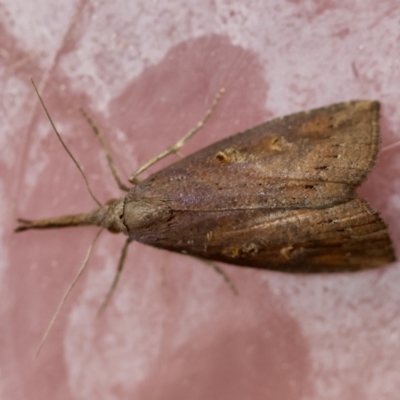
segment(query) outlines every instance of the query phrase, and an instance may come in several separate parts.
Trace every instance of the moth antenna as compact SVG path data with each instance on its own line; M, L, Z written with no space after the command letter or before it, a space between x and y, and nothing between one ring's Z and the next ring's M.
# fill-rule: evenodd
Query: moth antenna
M221 88L215 97L211 106L207 111L202 119L197 124L197 125L188 132L180 139L174 144L156 156L149 160L144 164L135 172L131 176L128 181L132 183L138 183L137 176L156 163L169 155L174 153L178 153L188 139L189 139L197 132L202 128L213 112L218 104L225 90L224 88Z
M78 272L70 285L67 289L62 298L43 336L39 345L36 353L36 357L38 356L54 324L56 319L59 314L69 295L80 277L84 271L87 265L88 261L93 249L96 242L98 238L104 229L105 228L101 228L97 233L94 238L89 248L85 258Z
M93 193L90 187L88 180L81 167L67 147L57 129L47 109L37 88L32 78L31 80L32 84L41 104L51 124L53 129L62 145L78 169L82 176L85 182L87 190L92 198L98 205L100 208L102 205L100 201L99 201Z
M113 176L116 181L118 186L121 190L128 191L131 189L122 182L120 175L112 157L107 145L104 137L99 130L92 120L83 108L79 108L79 110L85 119L91 127L94 133L101 145L106 156L108 164Z
M115 290L117 285L124 266L124 262L126 258L129 245L133 240L134 239L128 238L125 243L121 251L121 253L117 268L117 270L112 283L108 292L96 315L98 317L103 313L105 309L108 305Z
M239 294L238 290L225 271L216 264L211 261L198 257L194 256L190 256L204 263L208 266L212 268L215 272L222 276L222 277L226 283L232 291L234 295L238 295Z

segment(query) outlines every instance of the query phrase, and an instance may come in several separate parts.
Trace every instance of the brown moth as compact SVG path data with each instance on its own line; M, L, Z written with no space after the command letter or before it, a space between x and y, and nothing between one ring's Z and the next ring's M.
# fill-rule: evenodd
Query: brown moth
M23 220L17 231L67 226L96 225L128 236L127 244L133 240L152 246L209 260L219 261L242 266L296 273L322 273L355 271L378 267L396 260L387 227L376 211L357 195L356 189L365 178L375 163L380 142L378 102L362 100L342 103L278 118L213 144L165 168L133 186L125 196L88 213L34 221Z

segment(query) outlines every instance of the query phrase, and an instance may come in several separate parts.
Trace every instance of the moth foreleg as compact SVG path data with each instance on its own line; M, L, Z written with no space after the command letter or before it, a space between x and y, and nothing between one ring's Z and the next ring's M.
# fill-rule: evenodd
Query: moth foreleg
M221 88L215 97L213 102L211 106L207 111L202 120L199 121L196 126L189 131L184 136L171 146L156 156L149 160L144 164L135 172L130 176L129 181L134 184L138 182L137 178L139 174L140 174L153 165L170 154L174 154L178 153L188 139L189 139L202 128L215 109L221 97L225 90Z
M106 155L107 161L111 171L116 181L118 186L121 190L128 191L130 188L124 184L122 182L120 175L111 155L107 145L104 137L99 130L92 120L88 115L83 108L79 108L80 112L89 124L100 143Z

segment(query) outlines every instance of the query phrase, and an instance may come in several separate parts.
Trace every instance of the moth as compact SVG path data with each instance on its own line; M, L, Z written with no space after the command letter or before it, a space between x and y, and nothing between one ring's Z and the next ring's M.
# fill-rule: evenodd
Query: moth
M103 138L88 116L84 114L104 148L111 169L120 188L128 192L125 196L102 205L92 193L81 168L64 144L35 86L36 91L55 132L83 175L90 193L100 207L90 212L39 220L18 219L21 224L15 231L89 225L101 226L94 242L103 229L125 234L127 238L121 253L115 278L99 312L105 308L116 286L123 267L129 244L134 240L155 247L194 256L204 260L220 273L235 293L236 289L224 271L210 261L219 261L240 266L294 273L330 273L351 272L379 267L396 260L386 224L372 207L357 195L356 190L366 177L375 163L380 146L379 111L380 106L378 101L359 100L332 105L275 119L217 142L157 172L140 182L136 179L139 174L162 158L179 150L206 122L220 99L221 91L201 121L179 141L136 171L129 180L133 185L130 189L122 183ZM43 345L61 307L87 263L93 244L75 279L66 292L42 339L37 354Z
M86 213L34 221L22 219L17 231L68 226L94 225L127 235L127 244L134 240L154 247L191 255L207 260L219 261L240 266L294 273L326 273L355 271L378 267L396 260L387 227L377 212L356 194L356 189L366 177L376 161L380 143L379 120L379 102L360 100L332 105L275 119L212 144L133 185L124 196Z

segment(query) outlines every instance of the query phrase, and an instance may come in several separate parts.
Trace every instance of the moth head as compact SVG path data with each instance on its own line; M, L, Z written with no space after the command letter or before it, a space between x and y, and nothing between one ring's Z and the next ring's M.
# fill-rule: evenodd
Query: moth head
M124 197L119 199L112 199L108 201L104 206L99 209L99 211L102 215L101 223L99 224L105 228L112 233L119 233L121 232L127 234L127 229L123 221L124 213Z

